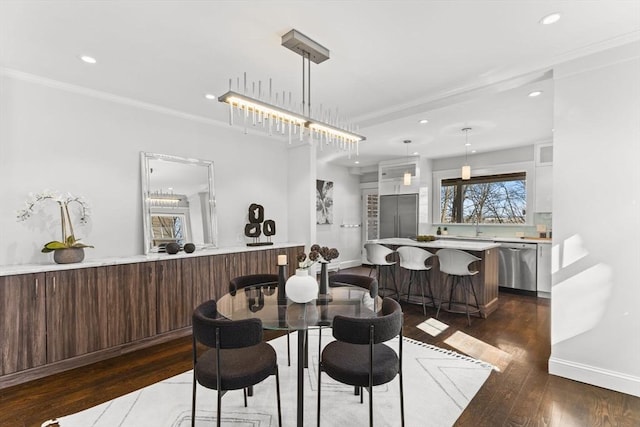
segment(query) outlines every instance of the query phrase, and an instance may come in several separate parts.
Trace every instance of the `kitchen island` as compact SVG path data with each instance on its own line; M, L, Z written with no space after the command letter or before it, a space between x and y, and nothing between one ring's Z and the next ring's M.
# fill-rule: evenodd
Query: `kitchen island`
M413 246L422 248L434 254L440 249L445 248L463 250L476 256L481 259L470 266L471 270L479 270L478 274L472 277L480 309L480 315L485 318L498 308L498 248L501 244L488 241L472 240L438 240L427 242L419 242L413 239L401 238L388 238L368 241L368 243L378 243L395 250L401 246ZM406 296L409 272L399 267L399 257L395 253L389 256L389 260L398 262L394 274L403 300L413 303L422 304L422 295L418 286L412 286L412 293ZM440 272L437 257L432 257L427 261L427 265L431 264L430 278L436 304L443 299L449 299L444 294L444 288L446 275ZM463 295L454 295L454 300L464 300ZM452 310L458 311L462 308L453 306ZM393 284L386 284L388 289ZM428 297L427 304L431 303ZM381 289L384 284L380 284Z

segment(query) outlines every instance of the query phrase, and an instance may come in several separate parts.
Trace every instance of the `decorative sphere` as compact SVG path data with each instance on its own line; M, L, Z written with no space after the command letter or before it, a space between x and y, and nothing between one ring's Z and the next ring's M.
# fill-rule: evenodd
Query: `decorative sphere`
M168 254L176 254L178 253L180 249L180 245L179 244L175 242L171 242L166 245L165 249Z
M196 248L195 244L191 243L186 243L183 248L183 249L186 253L190 253L194 252Z

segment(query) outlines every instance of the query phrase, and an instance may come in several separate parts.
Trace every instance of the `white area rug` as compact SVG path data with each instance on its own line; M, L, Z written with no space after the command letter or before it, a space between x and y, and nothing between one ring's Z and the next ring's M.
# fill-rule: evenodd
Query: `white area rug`
M405 338L403 364L406 427L431 426L451 426L489 376L493 366L465 356ZM192 372L190 371L81 412L59 419L60 427L100 427L191 426L191 400ZM243 404L242 391L232 391L224 395L222 401L223 426L240 427L277 427L277 416L275 376L254 387L254 396L250 397L247 409ZM322 394L322 425L334 427L368 425L368 392L364 396L364 404L360 404L360 397L353 394L353 387L338 384L323 373ZM278 354L281 385L281 397L284 426L294 426L296 418L296 377L295 354L298 335L294 332L291 336L292 366L287 366L286 338L282 337L271 341ZM398 377L392 383L374 387L374 418L376 427L400 425ZM317 331L310 331L309 351L313 364L305 373L305 426L316 426L317 372ZM196 426L215 426L216 392L198 386ZM324 330L322 342L326 344L332 339L330 330ZM397 351L398 343L396 339L388 344Z

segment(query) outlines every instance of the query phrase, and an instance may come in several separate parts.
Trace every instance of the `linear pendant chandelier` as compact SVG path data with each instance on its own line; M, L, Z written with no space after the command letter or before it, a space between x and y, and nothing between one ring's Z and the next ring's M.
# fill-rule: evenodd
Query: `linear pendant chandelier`
M296 111L292 111L291 92L287 103L284 91L280 100L277 92L274 99L270 78L268 93L263 94L261 80L256 94L255 81L252 85L250 96L245 72L242 90L239 85L241 80L237 79L236 90L232 90L232 79L229 80L229 91L218 98L218 101L229 104L229 124L234 125L234 115L238 114L247 134L248 126L260 126L266 129L270 136L274 134L288 135L289 143L296 139L301 142L306 139L310 144L316 142L322 151L323 146L328 145L348 152L350 158L352 154L359 155L359 142L367 138L352 131L352 126L347 126L341 121L336 112L332 118L330 111L311 111L311 62L318 64L329 59L329 50L296 30L292 30L282 36L281 44L302 56L302 103ZM307 68L308 77L305 85L305 67Z

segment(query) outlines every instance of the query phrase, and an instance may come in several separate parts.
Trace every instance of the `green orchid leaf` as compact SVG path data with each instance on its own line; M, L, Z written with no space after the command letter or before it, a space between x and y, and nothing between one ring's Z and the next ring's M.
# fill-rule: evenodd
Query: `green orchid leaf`
M47 243L46 243L41 251L41 252L46 253L51 252L58 249L63 249L68 247L65 243L58 241L52 241Z

